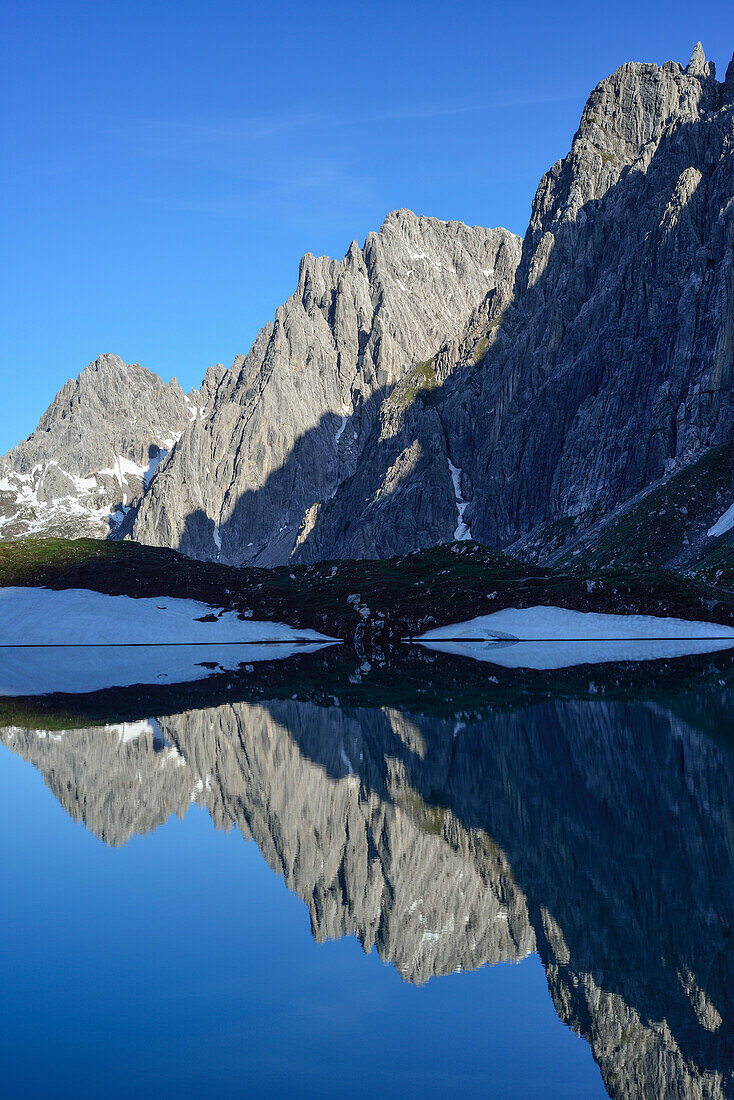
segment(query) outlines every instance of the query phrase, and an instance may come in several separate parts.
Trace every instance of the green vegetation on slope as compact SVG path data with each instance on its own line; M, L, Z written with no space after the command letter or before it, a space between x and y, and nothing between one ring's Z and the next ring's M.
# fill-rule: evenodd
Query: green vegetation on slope
M74 540L55 538L34 538L0 542L0 586L51 584L54 579L63 577L69 570L81 566L93 568L96 563L113 562L121 557L121 549L128 544L89 538Z
M405 410L413 403L418 395L434 390L439 386L435 371L434 359L430 359L416 365L396 386L390 399L399 409Z
M729 587L734 585L734 538L728 534L722 537L711 540L712 549L703 555L692 570L693 575L705 583L719 584Z
M124 542L53 539L0 543L0 585L43 585L54 588L88 588L114 595L187 597L236 611L249 618L286 622L301 628L309 627L344 640L359 652L379 654L426 630L506 608L549 604L578 610L664 615L734 624L734 593L659 569L630 570L625 568L561 571L533 566L471 542L458 542L387 560L347 560L271 569L239 568L188 559L171 550Z
M560 558L560 564L573 565L574 569L597 569L620 565L628 567L665 567L695 554L692 544L705 536L707 530L724 510L734 501L734 445L727 444L710 449L700 458L646 494L644 498L629 507L615 520L600 523L597 529L590 532L589 542L579 551L570 550Z

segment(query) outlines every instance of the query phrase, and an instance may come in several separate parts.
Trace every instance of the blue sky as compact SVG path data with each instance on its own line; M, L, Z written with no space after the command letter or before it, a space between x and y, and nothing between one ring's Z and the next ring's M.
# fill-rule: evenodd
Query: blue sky
M297 4L208 1L43 2L8 0L0 17L0 82L3 98L1 349L0 453L30 432L59 387L103 351L114 351L188 387L198 384L207 366L246 351L259 328L296 286L299 256L306 251L340 256L396 207L524 232L538 179L567 149L591 87L626 60L687 60L699 37L722 77L734 49L734 16L730 0L698 6L680 3L544 4L394 2Z

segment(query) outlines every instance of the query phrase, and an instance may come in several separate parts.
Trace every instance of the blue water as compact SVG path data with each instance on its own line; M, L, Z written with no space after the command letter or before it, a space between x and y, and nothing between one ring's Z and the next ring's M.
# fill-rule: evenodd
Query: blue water
M2 1092L8 1096L405 1096L590 1097L606 1095L588 1045L559 1020L549 996L543 967L535 953L519 964L500 964L412 985L350 937L317 945L312 938L305 907L267 866L253 842L215 829L206 811L193 805L182 821L173 817L151 834L111 849L66 815L35 769L5 749L0 756L0 874L5 885L0 910L0 993Z
M326 652L303 664L285 662L188 686L138 687L57 699L0 701L0 1095L12 1097L474 1097L645 1100L666 1096L734 1096L734 743L734 661L727 654L651 666L651 672L618 668L535 675L498 670L488 681L438 677L445 666L426 662L375 684L343 673L341 653Z

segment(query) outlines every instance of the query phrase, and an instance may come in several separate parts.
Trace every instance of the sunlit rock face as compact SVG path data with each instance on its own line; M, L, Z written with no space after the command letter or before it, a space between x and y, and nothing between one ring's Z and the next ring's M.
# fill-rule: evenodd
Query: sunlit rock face
M103 354L74 380L70 380L58 394L29 438L0 458L0 539L27 537L107 537L121 522L134 499L142 494L188 424L206 416L224 369L221 365L209 369L201 389L185 394L175 379L168 384L138 364L126 365L117 355Z
M378 421L383 398L403 379L420 388L437 385L432 358L445 342L459 338L476 308L489 297L508 300L520 254L520 239L503 229L487 229L422 217L402 209L389 215L378 233L370 233L361 249L355 241L341 262L307 254L301 262L297 289L260 333L246 358L238 357L218 392L210 418L192 424L124 529L139 541L176 547L189 556L232 563L283 564L308 538L322 508L360 468ZM456 509L445 457L436 454L435 522L449 529ZM430 524L423 545L436 542Z
M628 500L732 436L732 371L734 367L734 207L734 71L720 84L698 47L689 65L626 64L593 89L569 153L542 178L536 195L511 301L492 300L474 316L461 341L444 349L435 360L440 389L419 393L397 390L383 405L355 472L321 508L295 555L300 559L382 556L453 537L445 513L438 514L435 496L449 495L448 471L459 470L452 518L481 543L545 559Z
M383 558L465 537L544 562L596 540L599 525L734 437L732 377L734 354L734 65L720 83L699 44L688 65L626 63L592 90L570 150L540 180L524 242L504 229L485 229L396 211L360 246L354 242L341 262L307 254L301 262L297 289L229 371L213 367L200 391L190 394L112 356L103 356L63 390L30 440L0 461L0 538L32 533L108 535L175 548L196 559L265 566L339 558ZM670 524L707 530L733 502L727 497L704 524L691 508L680 508Z
M734 797L734 754L701 731L732 704L727 692L708 689L671 704L560 702L501 712L480 720L467 715L446 719L379 709L345 710L292 701L222 706L115 727L59 732L4 729L2 742L37 766L67 811L110 844L120 844L196 804L207 809L218 828L235 828L257 844L268 863L308 906L316 939L353 934L412 981L539 952L547 971L550 992L559 1015L589 1041L613 1097L726 1097L734 1090L734 1010L730 944L734 895L731 807Z

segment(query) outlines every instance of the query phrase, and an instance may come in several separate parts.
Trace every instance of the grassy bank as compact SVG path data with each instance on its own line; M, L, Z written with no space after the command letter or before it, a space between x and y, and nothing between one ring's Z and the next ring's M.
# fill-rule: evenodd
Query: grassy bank
M557 605L584 611L665 615L734 625L734 594L713 584L653 568L635 571L621 568L565 571L539 568L470 542L438 547L390 560L329 562L276 569L237 568L209 562L192 561L171 550L130 543L92 540L34 539L0 543L0 586L19 585L91 589L114 595L189 597L251 617L309 627L343 639L358 652L378 654L395 646L403 637L510 606Z

